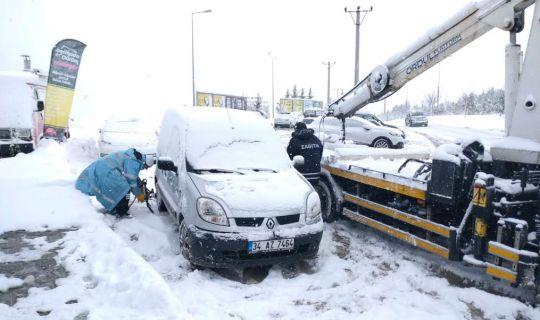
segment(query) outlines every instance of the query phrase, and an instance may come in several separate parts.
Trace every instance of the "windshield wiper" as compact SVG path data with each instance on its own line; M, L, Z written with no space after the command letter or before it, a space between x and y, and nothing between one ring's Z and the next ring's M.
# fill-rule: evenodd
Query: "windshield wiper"
M212 168L210 169L193 169L193 172L200 174L204 172L215 173L233 173L237 174L244 175L244 173L239 171L226 169Z
M257 172L269 172L275 173L279 172L273 169L265 168L239 168L237 169L244 170L249 170Z

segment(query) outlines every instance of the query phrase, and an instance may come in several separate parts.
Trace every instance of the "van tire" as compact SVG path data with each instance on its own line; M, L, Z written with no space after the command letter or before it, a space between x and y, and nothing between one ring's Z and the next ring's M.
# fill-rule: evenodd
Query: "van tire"
M156 194L157 208L159 212L167 212L167 208L159 192L156 192Z
M186 220L182 217L180 221L178 230L179 232L179 244L182 255L189 261L189 252L186 241L187 239L187 227L185 221Z
M325 178L321 178L318 184L315 188L318 194L321 201L321 215L324 222L330 223L338 219L340 215L337 209L337 204L336 197L333 190L330 182Z

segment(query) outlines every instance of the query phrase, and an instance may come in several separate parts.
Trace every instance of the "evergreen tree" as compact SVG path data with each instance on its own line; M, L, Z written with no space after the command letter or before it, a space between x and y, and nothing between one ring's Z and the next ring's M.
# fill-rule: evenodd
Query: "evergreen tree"
M304 89L303 87L300 92L300 98L304 99L305 98Z
M292 94L292 98L298 98L297 88L296 85L294 85Z
M307 98L309 99L313 99L312 89L310 87L308 93Z
M291 96L289 89L287 89L285 96L285 98L290 98Z

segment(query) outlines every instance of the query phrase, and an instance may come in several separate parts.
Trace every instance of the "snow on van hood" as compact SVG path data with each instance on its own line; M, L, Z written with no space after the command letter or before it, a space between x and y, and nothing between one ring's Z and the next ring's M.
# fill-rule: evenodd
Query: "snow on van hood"
M32 113L36 106L37 102L34 98L34 93L32 87L27 83L37 83L40 77L28 72L0 72L0 111L2 115L0 118L0 127L5 128L32 128Z
M233 217L255 217L266 216L270 211L275 215L285 215L305 212L306 200L307 196L312 190L305 180L301 178L295 170L291 169L276 173L260 172L247 172L243 175L237 174L191 174L192 179L203 196L220 199L228 208Z

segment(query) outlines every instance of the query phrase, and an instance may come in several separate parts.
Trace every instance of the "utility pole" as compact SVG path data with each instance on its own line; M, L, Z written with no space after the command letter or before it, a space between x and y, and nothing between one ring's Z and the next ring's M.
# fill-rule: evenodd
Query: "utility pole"
M356 10L354 10L348 11L346 6L344 10L347 14L347 12L352 13L356 13L356 19L354 19L351 14L351 16L356 27L356 38L355 61L355 76L354 85L358 84L359 78L358 76L359 72L359 52L360 30L360 26L368 12L372 12L373 8L372 5L369 10L361 10L361 6L357 6ZM364 13L363 17L361 19L361 13Z
M331 66L335 65L335 62L322 62L324 63L322 64L327 66L328 73L327 78L327 103L329 106L331 102L330 99L330 72Z

